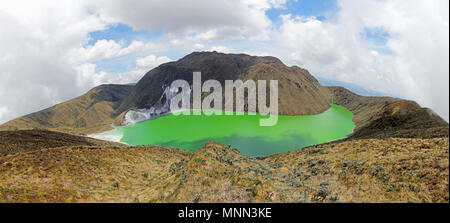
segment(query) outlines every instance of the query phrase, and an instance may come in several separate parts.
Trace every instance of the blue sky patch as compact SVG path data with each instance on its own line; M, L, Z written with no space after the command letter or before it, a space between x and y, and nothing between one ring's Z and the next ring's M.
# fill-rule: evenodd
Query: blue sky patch
M151 33L144 30L133 30L132 27L126 25L121 23L107 27L107 29L93 32L89 33L90 38L86 45L94 45L98 40L102 40L104 39L109 40L113 40L117 42L123 41L126 45L130 44L133 40L142 41L149 41L147 40L158 38L162 36L162 32L158 31Z
M382 29L377 27L371 28L366 27L363 30L360 34L360 36L364 41L368 42L371 48L372 49L377 51L382 54L389 55L393 55L396 53L390 49L387 45L389 38L391 38L391 34L388 32Z
M387 42L390 36L389 33L380 28L365 28L360 34L362 38L376 45L385 45Z
M280 22L279 16L285 14L298 15L307 16L305 17L315 16L319 20L323 21L327 19L327 17L337 11L338 8L336 0L300 0L296 1L288 1L283 9L271 9L266 12L266 14L275 24L279 24Z
M136 67L135 60L124 60L120 58L113 58L111 59L107 59L95 62L96 66L97 64L96 70L99 71L104 71L110 73L119 73L124 72L128 70L135 69Z

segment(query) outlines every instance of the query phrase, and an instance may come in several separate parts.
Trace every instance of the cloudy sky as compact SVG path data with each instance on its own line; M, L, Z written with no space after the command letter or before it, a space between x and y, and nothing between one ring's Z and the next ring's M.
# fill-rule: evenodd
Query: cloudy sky
M162 63L178 59L194 51L216 51L228 53L246 53L254 55L271 55L279 58L288 65L296 65L306 68L317 77L357 84L369 90L414 100L423 106L430 107L448 121L449 117L449 0L443 0L284 0L151 0L147 1L137 0L120 1L116 0L93 1L83 0L46 0L14 1L0 0L0 123L39 110L80 95L95 86L104 83L134 83L149 70Z

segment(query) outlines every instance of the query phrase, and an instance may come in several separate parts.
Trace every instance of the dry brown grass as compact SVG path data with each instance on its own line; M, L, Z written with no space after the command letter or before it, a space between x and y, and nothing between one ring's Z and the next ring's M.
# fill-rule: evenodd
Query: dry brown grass
M448 138L422 139L412 139L391 138L387 139L373 139L355 140L333 144L312 147L288 153L271 156L266 160L272 162L279 162L287 168L282 172L286 179L296 179L291 174L297 172L303 172L297 179L305 185L303 190L311 192L303 196L299 195L297 199L302 199L308 201L330 201L331 196L337 196L339 200L353 202L448 202L449 191L448 184L449 177L448 173L449 155ZM322 181L328 183L327 193L328 197L316 197Z
M76 146L80 145L89 146L123 146L122 144L113 142L109 142L86 137L71 135L63 133L44 130L35 129L31 130L7 131L0 131L0 156L10 154L27 152L49 148L59 147L66 146Z
M0 202L7 202L448 202L449 162L448 138L422 139L411 139L391 138L354 140L311 147L282 154L276 154L263 159L257 159L244 156L234 149L212 142L192 154L181 150L156 147L66 147L5 156L0 159Z
M190 155L182 150L167 149L156 147L137 147L132 149L125 147L120 148L78 147L62 148L48 149L17 155L11 155L0 158L0 201L5 202L142 202L146 202L159 196L162 191L166 191L167 182L170 182L169 169L170 164Z
M111 125L114 121L115 117L115 108L122 102L123 98L129 94L133 86L127 85L111 85L101 85L94 88L85 94L78 97L37 112L20 117L0 125L0 131L15 130L23 130L37 128L46 129L73 134L89 134L108 130L112 129Z

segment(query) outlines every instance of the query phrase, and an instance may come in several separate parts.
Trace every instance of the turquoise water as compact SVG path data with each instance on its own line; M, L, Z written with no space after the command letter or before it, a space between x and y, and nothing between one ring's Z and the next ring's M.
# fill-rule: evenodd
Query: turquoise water
M118 127L113 131L104 134L115 135L123 135L121 141L131 145L158 145L166 147L179 148L192 152L201 147L208 141L214 141L237 148L243 154L250 156L266 156L275 153L281 153L304 147L344 138L353 131L355 127L352 113L344 107L331 104L331 108L323 113L316 115L292 116L278 116L278 121L276 125L268 127L259 126L259 120L268 116L255 115L231 116L181 115L177 116L170 114L152 120L141 122L130 126Z

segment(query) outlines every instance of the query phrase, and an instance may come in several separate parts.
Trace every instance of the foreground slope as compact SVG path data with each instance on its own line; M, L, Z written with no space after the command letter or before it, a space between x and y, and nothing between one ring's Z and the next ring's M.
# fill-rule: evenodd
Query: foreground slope
M244 156L235 149L211 142L193 153L175 149L170 149L152 146L144 147L86 147L82 146L40 150L27 153L0 157L0 202L449 202L449 155L448 138L414 139L388 138L390 139L365 139L334 143L302 149L283 154L276 154L263 159L257 159Z
M49 148L61 147L66 146L76 146L80 145L89 146L123 146L122 144L111 142L103 141L91 138L86 137L78 136L57 132L37 129L31 130L7 131L0 131L0 156L10 154L20 153L27 152Z

